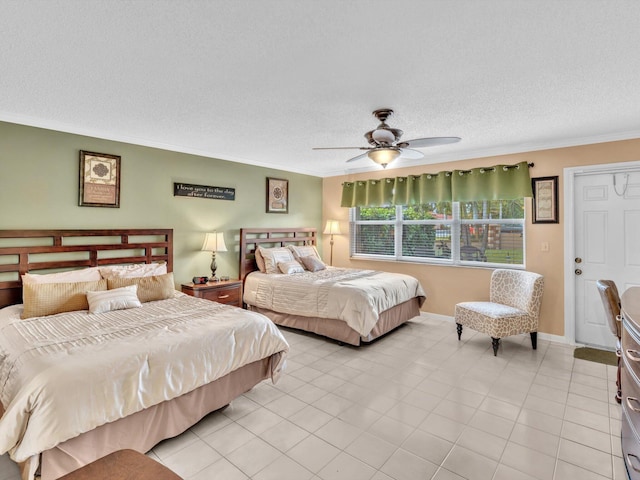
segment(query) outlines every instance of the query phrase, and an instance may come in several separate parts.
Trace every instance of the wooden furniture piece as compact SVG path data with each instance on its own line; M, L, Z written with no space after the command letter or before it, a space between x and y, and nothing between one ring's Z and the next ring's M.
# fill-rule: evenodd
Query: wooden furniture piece
M630 287L622 294L621 301L622 330L621 335L622 358L621 367L622 414L621 418L622 428L621 434L622 440L622 452L629 480L640 480L640 287Z
M272 229L260 228L241 228L240 233L239 275L242 282L248 274L258 269L255 259L255 252L260 245L267 248L274 247L285 247L289 245L300 246L317 246L317 230L314 228L276 228Z
M372 341L396 328L419 315L424 297L415 297L379 313L379 319L369 334L365 336L348 326L345 321L333 318L303 316L280 312L258 307L254 305L247 305L248 309L265 315L278 325L314 333L345 343L356 346ZM317 242L317 232L315 228L305 227L301 228L240 228L240 243L239 272L245 293L245 282L247 275L258 270L255 258L255 252L259 246L267 248L275 247L300 246L315 246Z
M169 272L173 271L173 229L117 229L111 230L101 229L99 230L0 230L0 239L8 239L0 244L0 255L0 274L5 274L11 278L0 277L0 308L22 302L22 287L20 276L31 271L68 268L72 269L128 263L149 263L165 261Z
M162 440L178 435L208 414L225 406L237 397L271 376L273 359L268 357L239 368L226 375L183 395L83 433L37 455L20 464L24 479L39 465L41 470L41 480L56 479L117 450L130 449L146 452ZM173 229L99 229L95 230L0 230L0 308L22 303L22 285L20 276L28 272L45 273L52 269L71 269L114 264L167 262L167 271L173 271ZM0 403L0 419L4 413L4 406Z
M612 333L616 338L616 353L618 366L616 383L617 387L617 392L615 396L616 403L621 403L621 388L620 384L621 366L621 319L620 315L621 311L621 307L619 293L614 281L610 280L597 280L596 285L601 297L608 325Z
M491 336L494 355L496 357L500 339L507 336L530 332L532 347L535 351L537 344L537 333L539 312L544 284L544 277L536 273L518 270L496 269L492 274L490 286L490 298L488 302L465 302L455 305L455 320L457 327L458 340L460 341L463 325L477 331Z
M128 449L114 452L60 478L60 480L182 480L182 478L161 464L141 453Z
M199 284L197 285L192 283L182 284L182 292L192 296L242 308L242 280L224 280L226 281L209 282L205 284Z

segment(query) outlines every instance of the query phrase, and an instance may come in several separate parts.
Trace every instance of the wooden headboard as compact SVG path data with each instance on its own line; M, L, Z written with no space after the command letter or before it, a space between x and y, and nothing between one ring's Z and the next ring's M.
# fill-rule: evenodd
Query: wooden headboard
M284 247L288 245L295 245L300 246L317 244L317 229L313 228L242 228L240 231L240 254L239 273L240 279L244 281L246 275L258 269L255 260L255 252L258 246L268 247Z
M168 272L173 271L173 229L124 229L104 230L0 230L0 308L6 306L22 302L22 292L21 275L31 271L58 269L70 269L103 265L137 263L147 263L166 261Z

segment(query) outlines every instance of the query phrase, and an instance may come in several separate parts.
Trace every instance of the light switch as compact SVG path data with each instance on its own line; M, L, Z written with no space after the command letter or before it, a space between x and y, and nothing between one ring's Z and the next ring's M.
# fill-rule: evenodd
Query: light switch
M550 248L549 246L549 242L542 242L541 247L541 251L544 252L548 252Z

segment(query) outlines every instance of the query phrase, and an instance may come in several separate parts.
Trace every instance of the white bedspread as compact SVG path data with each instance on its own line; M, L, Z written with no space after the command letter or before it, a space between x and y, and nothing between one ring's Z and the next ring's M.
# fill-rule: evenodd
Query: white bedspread
M276 354L271 374L274 382L282 367L288 344L275 325L263 315L177 293L175 298L145 304L140 308L90 315L87 310L25 320L19 320L21 306L13 306L0 311L0 398L6 410L0 421L0 453L9 452L12 459L19 462L96 427L181 395L219 378L244 365Z
M244 303L278 312L311 317L331 318L345 321L353 329L364 337L368 335L378 321L380 313L415 297L420 297L420 306L424 302L425 292L417 279L408 275L377 271L328 267L325 271L288 274L267 274L259 272L253 272L247 276L244 289Z

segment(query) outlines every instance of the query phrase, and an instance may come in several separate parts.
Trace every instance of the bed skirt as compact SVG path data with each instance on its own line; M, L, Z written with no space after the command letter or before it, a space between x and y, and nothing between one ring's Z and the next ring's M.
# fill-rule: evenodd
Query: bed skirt
M368 336L362 336L341 320L316 317L309 317L287 314L261 308L251 305L246 306L250 310L263 314L272 320L275 324L318 334L351 345L358 346L363 342L369 342L391 331L412 318L420 315L420 297L415 297L381 313L378 321Z
M182 433L195 424L206 415L225 406L263 380L271 377L272 362L275 366L278 354L249 364L191 392L107 424L68 440L20 464L23 480L30 480L39 463L41 480L54 480L64 475L113 452L123 449L131 449L145 454L162 440L174 437ZM0 416L4 413L0 404Z

